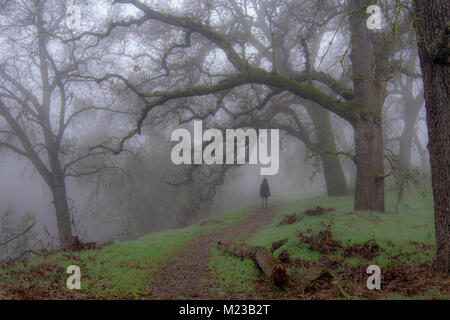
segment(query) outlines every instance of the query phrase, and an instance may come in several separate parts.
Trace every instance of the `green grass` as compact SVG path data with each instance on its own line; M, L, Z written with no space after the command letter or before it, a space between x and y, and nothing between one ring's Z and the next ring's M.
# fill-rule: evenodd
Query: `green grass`
M260 277L260 272L255 266L252 260L248 258L239 259L222 250L212 249L211 254L212 258L211 258L209 266L215 275L215 280L223 293L224 294L238 294L245 295L254 290L254 281ZM286 193L278 194L271 198L271 202L283 199L289 199L289 203L303 202L308 198L312 198L312 194L300 194L292 192ZM278 233L273 224L260 230L257 234L261 234L263 236L268 236L272 238L278 238L274 241L287 237L285 236L279 237L279 235L269 234L273 232ZM271 245L272 241L267 241L262 244L251 241L246 241L246 243L257 245Z
M385 266L392 263L393 257L400 263L413 263L421 261L431 261L434 257L434 250L425 251L408 242L419 242L429 245L435 245L434 229L433 206L431 195L424 197L414 192L409 192L407 196L408 207L400 207L397 213L392 212L394 199L392 195L387 196L387 209L389 213L369 212L361 211L354 214L347 214L353 211L353 197L330 197L312 200L299 200L288 204L280 209L277 218L273 223L258 231L247 243L254 245L270 246L272 242L288 237L290 240L286 247L281 248L277 251L288 248L292 257L300 257L313 260L317 260L321 254L309 251L306 247L297 245L295 238L297 231L306 232L307 229L318 230L323 228L322 224L334 223L332 228L334 238L342 241L344 245L359 243L372 239L376 240L383 249L380 255L371 262L380 266ZM283 214L301 213L318 205L327 208L335 208L335 211L318 216L307 216L294 224L277 226ZM352 258L345 261L350 264L361 263L359 259Z
M333 237L342 241L344 245L360 243L374 238L382 249L380 254L371 261L358 257L343 259L344 263L352 265L359 264L369 265L375 264L381 267L394 264L410 264L432 261L435 257L435 249L420 249L409 242L417 242L429 245L435 245L432 194L424 195L411 191L406 194L405 202L409 206L400 206L398 212L394 212L395 199L393 195L388 195L386 201L387 213L369 212L358 212L354 214L347 214L353 211L354 198L350 196L346 197L325 197L318 199L308 200L297 195L295 200L288 203L280 208L273 223L262 228L246 241L247 244L270 247L273 242L289 237L288 243L276 251L273 255L278 255L283 249L287 249L292 258L301 258L311 261L318 261L321 255L319 252L309 250L306 245L299 245L296 235L299 230L306 233L307 229L318 230L323 228L323 224L333 223ZM220 274L220 286L234 290L250 291L256 270L250 260L240 263L240 259L214 251L211 267ZM290 225L278 225L284 214L302 213L307 209L315 207L319 205L325 208L335 208L335 211L318 216L305 216L299 221ZM337 257L340 253L335 253L331 256ZM242 285L240 279L245 279ZM240 278L236 280L236 273Z
M211 250L211 258L209 267L216 277L214 279L217 284L221 284L218 290L218 295L226 295L231 293L235 295L244 295L253 290L254 286L253 284L260 276L260 272L255 268L252 260L248 258L244 258L243 260L238 259L225 252L224 252L215 248Z
M148 235L132 241L120 242L115 242L99 250L98 249L67 253L61 252L45 257L35 257L24 264L18 263L11 268L0 268L0 284L12 284L16 287L25 288L32 284L39 287L48 288L56 286L61 290L69 291L66 287L66 280L68 276L65 271L68 266L73 264L80 266L82 278L82 290L75 292L81 296L85 295L104 296L110 298L137 298L149 293L149 284L153 272L158 265L185 245L195 240L199 235L211 232L237 222L245 218L246 214L252 211L256 204L252 203L241 208L225 212L210 219L214 223L206 225L203 221L196 225L184 228L168 230Z
M109 299L136 298L146 297L150 291L149 284L153 273L159 265L172 255L177 253L183 246L193 241L201 234L209 233L242 220L256 207L261 205L257 202L212 217L193 226L154 233L132 241L115 242L100 249L75 252L59 252L46 257L36 257L24 263L18 263L11 267L0 268L0 297L2 292L2 285L28 290L34 286L42 289L51 288L53 294L68 293L82 297L87 296L104 297ZM393 213L395 200L391 194L386 197L387 213L369 212L358 212L353 214L353 197L334 197L312 198L313 194L284 193L270 199L290 199L287 203L278 209L277 216L272 223L257 231L246 243L269 247L274 242L288 237L290 241L273 254L278 255L281 250L285 249L289 251L291 258L301 258L311 261L318 261L321 253L309 250L305 245L299 245L296 235L298 231L306 232L307 229L317 230L322 229L324 224L333 223L333 236L345 245L363 242L370 239L376 239L383 251L370 262L358 257L343 259L345 264L376 264L382 267L394 264L412 264L432 261L435 257L434 249L422 249L409 242L421 243L435 246L432 196L411 191L406 194L405 202L409 206L400 206L397 213ZM255 281L260 279L260 273L249 258L242 260L220 250L212 249L209 266L213 272L218 292L224 296L245 297L255 289ZM292 225L278 225L284 214L301 213L318 205L327 208L335 208L335 211L318 216L306 216ZM65 269L72 264L80 266L82 275L82 290L69 291L66 287L67 274ZM446 299L432 288L427 296ZM403 295L391 294L384 299L405 299Z

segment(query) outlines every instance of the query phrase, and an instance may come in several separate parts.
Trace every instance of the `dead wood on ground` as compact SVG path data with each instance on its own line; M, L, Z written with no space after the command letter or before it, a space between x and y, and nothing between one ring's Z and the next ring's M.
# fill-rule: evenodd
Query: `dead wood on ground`
M272 279L276 285L283 285L286 281L286 272L284 266L280 264L277 260L268 249L262 246L252 246L241 243L229 242L223 242L219 241L217 244L217 248L225 251L233 255L242 259L246 257L250 258L266 277Z

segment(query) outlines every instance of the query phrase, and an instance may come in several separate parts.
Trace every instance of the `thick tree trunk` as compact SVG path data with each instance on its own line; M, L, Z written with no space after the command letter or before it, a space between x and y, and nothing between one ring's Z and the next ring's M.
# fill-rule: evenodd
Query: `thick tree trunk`
M58 179L59 183L51 186L50 187L53 197L53 204L55 209L59 238L62 246L69 238L70 240L72 236L70 216L68 203L67 198L65 182L63 178L62 179Z
M371 116L367 114L367 117L356 122L355 127L355 143L356 155L357 171L355 191L355 210L371 210L384 212L385 208L384 197L384 170L383 147L382 129L380 124L373 120Z
M450 2L446 0L415 0L414 5L416 26L418 37L418 46L424 85L424 95L426 103L427 122L429 139L428 146L432 176L432 183L434 202L434 212L437 250L437 268L439 272L450 273L450 127L450 99L449 95L450 73Z
M372 210L384 212L385 208L384 199L384 157L381 118L383 105L386 95L386 90L388 75L389 45L387 40L380 42L379 35L369 30L365 22L367 18L366 13L367 0L353 0L348 2L350 9L357 13L350 15L350 22L352 33L352 43L351 54L354 91L354 101L361 106L353 122L357 168L357 174L355 188L355 210Z

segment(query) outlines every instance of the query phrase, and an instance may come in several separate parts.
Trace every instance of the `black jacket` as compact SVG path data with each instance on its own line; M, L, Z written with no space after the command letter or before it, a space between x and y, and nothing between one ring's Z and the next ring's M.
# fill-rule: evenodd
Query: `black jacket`
M270 191L269 186L267 182L262 182L260 186L260 196L262 197L266 197L270 196Z

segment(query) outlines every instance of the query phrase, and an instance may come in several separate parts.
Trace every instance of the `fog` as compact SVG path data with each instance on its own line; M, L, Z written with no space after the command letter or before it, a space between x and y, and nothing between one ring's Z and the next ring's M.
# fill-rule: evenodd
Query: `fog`
M423 90L415 44L406 33L379 49L373 41L373 50L385 52L381 59L374 59L383 85L362 89L355 74L366 68L361 61L364 52L350 51L352 25L340 23L345 1L222 1L147 1L156 12L143 12L138 4L113 4L109 1L73 1L80 14L65 12L72 1L23 1L5 1L0 8L0 214L12 205L18 233L20 218L31 212L37 221L33 231L39 239L60 239L73 235L85 241L128 240L163 229L183 227L246 204L260 201L259 188L262 178L267 177L273 196L288 192L329 196L354 195L365 210L380 194L365 172L390 173L381 189L389 192L406 182L405 170L429 171ZM195 119L202 121L204 128L233 129L275 129L280 131L279 173L268 176L260 175L261 164L175 165L171 159L171 133L178 128L191 129ZM199 24L186 24L176 16L194 17ZM374 126L361 129L366 117L372 117ZM367 96L381 97L376 102L357 100ZM394 9L385 4L385 15L390 15ZM364 194L358 192L364 183L368 187ZM359 114L351 103L360 104ZM158 15L159 10L174 16ZM384 18L384 28L390 27ZM0 241L9 235L0 235Z
M124 194L120 199L106 193L107 185L93 179L86 181L69 181L68 188L69 200L76 223L76 227L86 241L104 241L112 239L129 239L147 233L170 228L178 227L176 212L165 212L163 207L182 200L179 194L180 187L165 186L166 193L154 202L146 200L151 197L152 189L149 185L165 184L163 174L157 175L153 172L165 172L164 164L154 169L155 163L150 161L143 166L152 164L152 172L143 177L127 177L121 177L122 183L140 183L140 187L150 194L142 193L142 198L146 198L144 212L134 213L148 223L143 230L136 230L135 222L130 226L124 214L134 214L121 210L124 204L133 197L126 192L116 191ZM33 229L43 234L44 225L52 235L57 235L57 230L51 193L27 161L18 159L14 154L5 153L2 157L2 165L0 173L1 184L0 201L2 212L10 205L14 206L17 220L26 213L31 213L36 216L37 226ZM279 173L268 178L274 194L284 192L301 192L323 194L327 192L319 169L312 159L305 163L304 161L308 154L306 150L287 137L280 161ZM231 170L226 176L223 184L217 186L216 194L210 203L200 210L189 223L195 223L207 217L251 203L259 201L259 185L261 181L260 166L247 164ZM170 149L166 147L166 152L160 156L170 161ZM296 170L296 176L291 176L291 170ZM97 188L96 183L100 183L100 192ZM105 198L100 198L105 191ZM140 180L131 182L132 178ZM179 208L171 210L183 210ZM170 142L166 141L168 147Z

